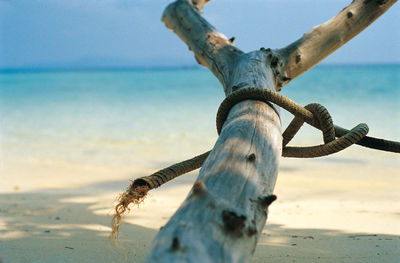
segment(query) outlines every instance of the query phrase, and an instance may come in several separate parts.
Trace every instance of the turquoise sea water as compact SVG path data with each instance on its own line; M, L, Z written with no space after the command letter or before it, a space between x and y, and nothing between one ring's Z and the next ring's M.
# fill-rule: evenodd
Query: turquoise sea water
M0 155L3 165L9 161L34 159L99 164L106 162L111 166L134 165L154 155L163 156L161 161L177 160L197 154L212 147L217 137L215 126L215 114L224 96L221 86L214 76L205 69L168 69L164 70L83 71L39 71L35 72L13 71L0 73ZM314 68L283 88L282 93L302 105L314 102L319 102L328 108L336 124L350 128L363 121L370 126L370 135L400 140L400 65L388 66L325 66ZM304 130L296 141L300 144L313 144L322 142L318 133L309 128ZM291 116L282 111L283 127L290 121Z

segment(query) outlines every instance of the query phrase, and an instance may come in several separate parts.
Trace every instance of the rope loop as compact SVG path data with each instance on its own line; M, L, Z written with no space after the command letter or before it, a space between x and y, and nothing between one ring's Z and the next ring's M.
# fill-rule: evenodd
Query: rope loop
M325 107L316 103L312 103L305 106L304 108L308 110L313 114L314 118L314 124L322 131L323 135L323 139L325 143L332 142L335 138L335 132L333 122L331 116ZM286 129L282 135L283 137L283 147L285 147L293 138L305 122L303 119L297 116L291 122Z
M217 129L220 133L231 108L238 103L244 100L257 100L276 104L291 113L295 116L282 135L283 137L283 145L282 156L286 157L307 158L319 157L329 155L340 151L360 141L368 132L368 126L365 124L360 124L335 141L335 128L331 116L325 107L317 103L312 103L302 107L284 96L271 90L252 88L246 88L234 92L230 95L222 102L217 114ZM293 138L305 122L322 131L323 135L324 144L316 146L304 147L285 147Z

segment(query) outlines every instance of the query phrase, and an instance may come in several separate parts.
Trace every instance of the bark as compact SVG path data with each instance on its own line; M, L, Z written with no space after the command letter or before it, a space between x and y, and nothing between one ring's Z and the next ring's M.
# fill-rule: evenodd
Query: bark
M203 165L198 178L191 192L178 210L170 220L160 231L152 243L152 250L144 262L246 262L252 254L256 246L257 240L263 229L268 212L268 204L274 200L272 195L277 175L277 170L281 149L281 135L279 119L275 111L263 102L244 101L233 108L221 134L213 150Z
M278 70L279 74L277 77L278 89L308 70L346 43L363 30L391 7L398 0L355 0L334 17L328 21L311 29L308 33L304 34L301 38L284 48L275 50L274 52L280 61L280 65Z
M167 224L162 228L155 238L150 253L144 262L247 262L254 251L268 214L268 206L276 199L273 195L282 148L281 126L276 107L266 103L248 100L237 104L231 110L216 144L205 162L191 191L183 203ZM232 41L218 31L201 16L202 7L209 1L201 0L177 0L166 8L162 19L166 26L174 31L189 47L194 53L198 62L209 68L222 84L227 95L238 89L248 87L276 90L317 63L351 38L391 5L394 0L378 6L378 1L355 1L335 18L316 28L299 40L284 49L272 51L267 49L245 53L234 46Z
M224 86L225 92L228 88L230 76L230 69L237 59L243 52L236 48L230 40L226 36L219 32L200 15L201 10L197 7L202 7L207 1L197 1L197 6L186 0L178 0L168 6L164 12L162 19L168 29L172 29L189 47L194 53L195 57L199 64L208 67Z

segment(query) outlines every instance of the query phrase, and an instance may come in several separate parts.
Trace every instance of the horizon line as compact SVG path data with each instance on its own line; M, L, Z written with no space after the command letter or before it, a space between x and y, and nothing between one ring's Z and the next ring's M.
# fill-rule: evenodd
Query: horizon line
M15 72L69 72L102 71L136 71L159 70L180 70L201 69L205 69L207 68L202 66L193 64L194 65L186 65L164 66L105 66L97 67L93 66L85 67L20 67L0 68L0 73ZM377 66L400 66L400 62L396 62L392 63L336 63L320 64L315 66L314 68L321 67L352 67L356 66L360 67Z

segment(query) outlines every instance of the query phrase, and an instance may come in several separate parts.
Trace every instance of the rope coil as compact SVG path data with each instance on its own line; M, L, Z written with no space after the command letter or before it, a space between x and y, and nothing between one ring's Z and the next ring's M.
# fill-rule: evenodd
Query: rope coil
M304 107L297 104L279 93L269 90L253 88L244 88L236 91L229 95L221 104L217 113L216 123L218 134L221 133L224 124L232 107L238 103L245 100L256 100L268 103L273 103L293 114L294 118L282 134L283 140L282 157L311 158L325 156L341 151L354 144L358 144L365 147L386 151L400 153L400 142L391 141L365 136L368 132L368 126L362 123L349 130L334 125L331 117L327 109L322 105L315 103L311 103ZM200 168L211 151L209 151L190 159L186 160L163 169L156 172L151 175L139 178L133 181L127 190L120 196L119 201L115 209L116 214L113 216L112 226L113 231L110 237L113 241L121 223L121 215L127 211L130 203L139 204L145 197L149 190L156 188L169 181L181 175ZM305 122L322 131L324 144L314 146L302 147L294 147L286 146L293 138Z

